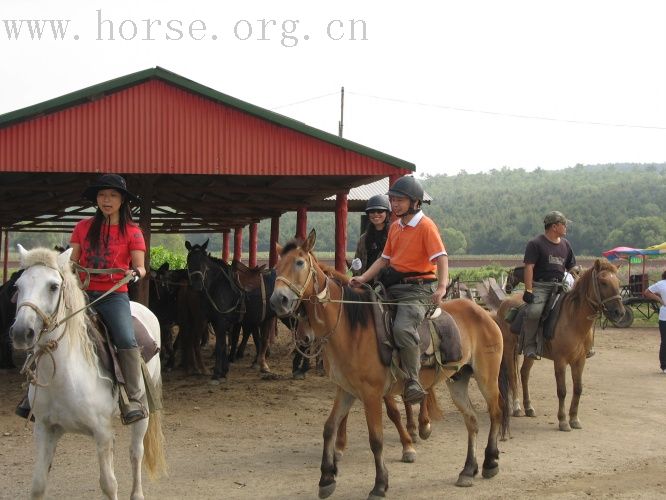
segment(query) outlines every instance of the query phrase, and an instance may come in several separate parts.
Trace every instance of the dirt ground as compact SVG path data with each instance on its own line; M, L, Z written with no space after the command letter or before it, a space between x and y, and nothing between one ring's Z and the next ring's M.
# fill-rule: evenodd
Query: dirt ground
M533 370L532 398L538 417L511 419L511 439L500 443L500 473L490 481L478 477L472 489L453 486L465 460L466 432L460 414L454 409L444 386L438 387L438 396L446 414L444 420L434 423L431 439L417 442L417 463L400 463L401 448L396 431L385 417L385 458L390 476L388 497L400 499L467 498L665 498L666 494L666 378L658 369L657 355L659 336L656 328L596 331L596 356L587 362L580 413L583 429L565 433L557 430L555 384L551 361L541 360ZM317 499L323 425L331 405L334 387L328 379L311 372L304 381L291 380L288 336L281 331L270 362L279 379L264 380L243 361L233 366L227 384L210 386L207 377L195 377L176 372L164 375L165 431L170 476L144 483L147 498L176 499ZM12 412L20 394L21 377L14 371L0 373L0 455L1 499L28 497L34 455L30 428ZM82 436L67 435L60 442L49 479L48 498L101 498L93 440ZM373 485L374 467L361 407L357 404L350 415L348 448L340 466L337 489L331 499L365 499ZM128 455L128 433L117 425L115 464L121 498L128 498L131 483ZM477 452L481 463L488 429L488 418L478 390L472 383L472 395L481 423Z

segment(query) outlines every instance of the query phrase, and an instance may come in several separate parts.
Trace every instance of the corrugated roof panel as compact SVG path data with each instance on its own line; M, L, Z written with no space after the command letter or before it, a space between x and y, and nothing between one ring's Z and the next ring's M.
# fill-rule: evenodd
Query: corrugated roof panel
M246 175L374 175L408 173L413 165L385 154L312 128L301 123L234 99L157 68L151 71L127 76L126 81L109 82L21 110L0 116L0 171L28 171L79 172L120 171L131 173L237 174Z

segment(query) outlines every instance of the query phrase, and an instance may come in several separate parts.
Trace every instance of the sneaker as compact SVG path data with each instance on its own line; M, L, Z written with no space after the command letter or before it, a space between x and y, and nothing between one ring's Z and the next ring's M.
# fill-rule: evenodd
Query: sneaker
M420 403L425 397L427 393L423 389L420 384L417 380L409 379L405 384L403 398L403 402L409 404L413 404Z
M524 357L527 359L529 359L538 360L539 358L535 351L526 351L525 353L524 351Z

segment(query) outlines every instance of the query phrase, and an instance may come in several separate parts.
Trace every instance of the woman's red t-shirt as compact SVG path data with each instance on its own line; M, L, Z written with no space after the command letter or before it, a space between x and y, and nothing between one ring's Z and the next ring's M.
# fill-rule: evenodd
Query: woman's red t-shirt
M81 253L79 264L84 267L95 269L103 269L118 268L126 270L131 267L131 251L137 250L145 252L146 248L145 243L141 229L134 223L127 223L125 234L121 234L118 225L111 225L108 240L108 245L103 246L101 242L96 252L92 252L86 237L94 218L89 218L80 221L75 227L69 242L80 245ZM124 273L110 274L91 274L88 290L104 292L111 288L124 277ZM127 285L123 285L116 291L127 292ZM104 237L107 227L102 227L102 237ZM81 278L85 280L85 273L81 273Z

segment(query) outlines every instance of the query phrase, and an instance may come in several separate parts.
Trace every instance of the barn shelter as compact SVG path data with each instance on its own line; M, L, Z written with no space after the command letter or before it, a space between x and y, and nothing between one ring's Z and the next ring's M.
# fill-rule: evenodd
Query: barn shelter
M234 258L240 258L243 227L250 230L250 266L256 258L257 222L270 218L272 239L277 240L280 215L290 211L297 211L297 236L305 236L308 210L326 208L325 198L335 196L336 266L343 267L346 243L347 195L350 189L387 177L391 180L416 170L413 164L216 91L158 66L128 75L0 116L0 225L5 235L5 263L7 258L7 231L71 231L76 222L91 213L90 205L80 198L83 190L99 173L117 173L126 177L129 190L141 196L137 217L149 244L151 233L222 233L226 252L231 231L234 239ZM273 250L271 264L277 261Z

